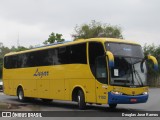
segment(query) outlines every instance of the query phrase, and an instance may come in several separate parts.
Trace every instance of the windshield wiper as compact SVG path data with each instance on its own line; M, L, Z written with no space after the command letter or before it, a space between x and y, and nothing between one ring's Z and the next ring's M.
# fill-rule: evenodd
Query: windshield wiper
M143 83L141 78L138 72L135 70L134 66L133 64L134 71L133 71L136 79L139 85L142 85L143 87ZM138 80L136 76L138 76L139 79ZM140 82L139 83L139 81L140 81ZM141 83L142 84L140 84L140 83Z
M130 80L129 79L132 74L131 70L129 69L127 72L126 80L124 81L126 81L125 84L126 86L126 82Z

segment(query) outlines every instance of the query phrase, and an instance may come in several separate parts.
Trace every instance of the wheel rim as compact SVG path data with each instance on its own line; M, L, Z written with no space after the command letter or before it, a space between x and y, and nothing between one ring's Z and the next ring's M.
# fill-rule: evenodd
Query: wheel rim
M78 96L78 104L80 107L80 99L81 99L79 95Z
M23 93L20 89L19 94L19 99L22 100L23 98Z

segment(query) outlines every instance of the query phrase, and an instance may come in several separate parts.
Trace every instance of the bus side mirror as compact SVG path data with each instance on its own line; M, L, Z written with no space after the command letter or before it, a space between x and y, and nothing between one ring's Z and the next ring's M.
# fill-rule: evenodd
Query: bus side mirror
M158 71L158 64L157 59L153 56L149 55L145 57L142 61L140 67L141 67L141 71L144 72L143 65L144 61L147 60L152 60L152 61L154 64L154 70L157 71Z
M108 58L108 63L110 68L114 67L114 56L109 50L108 52L107 50L106 55Z
M157 71L158 71L158 64L157 60L154 56L148 55L147 57L150 61L151 59L154 64L154 70Z

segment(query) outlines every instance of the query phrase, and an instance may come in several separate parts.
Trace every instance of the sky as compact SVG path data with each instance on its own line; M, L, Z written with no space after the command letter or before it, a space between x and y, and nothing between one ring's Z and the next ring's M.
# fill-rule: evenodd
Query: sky
M76 25L80 25L91 22L91 20L95 20L99 22L106 23L112 25L116 25L122 28L122 34L125 39L134 41L139 43L143 46L145 43L150 44L154 43L156 45L160 45L160 12L159 14L160 8L160 0L0 0L0 40L4 45L8 47L20 45L25 47L41 45L45 40L47 40L51 32L59 33L63 34L63 38L67 40L72 40L71 34L75 33L74 32L74 28Z

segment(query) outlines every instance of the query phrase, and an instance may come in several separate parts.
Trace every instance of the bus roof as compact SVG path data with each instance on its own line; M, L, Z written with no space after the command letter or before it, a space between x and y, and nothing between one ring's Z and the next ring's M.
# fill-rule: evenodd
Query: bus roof
M65 46L70 45L72 45L80 43L95 41L98 41L103 43L106 42L112 42L125 43L139 45L138 43L131 41L122 39L112 38L90 38L88 39L78 39L75 41L65 42L61 43L61 42L59 43L55 43L44 46L42 46L34 48L31 49L18 52L11 52L6 54L5 56L7 56L17 54L25 53L34 51L43 50L51 48L62 47L65 45Z

